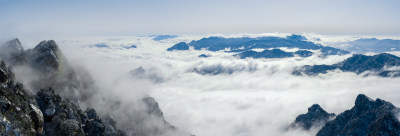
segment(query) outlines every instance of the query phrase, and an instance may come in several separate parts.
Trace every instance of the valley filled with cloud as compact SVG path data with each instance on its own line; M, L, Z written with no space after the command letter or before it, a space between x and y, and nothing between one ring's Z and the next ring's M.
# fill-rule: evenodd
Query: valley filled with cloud
M296 116L307 112L307 108L316 103L329 112L338 114L354 106L354 101L357 95L361 93L374 98L380 98L391 102L395 105L400 105L398 88L400 79L396 78L375 76L365 76L350 72L345 72L338 70L329 71L325 74L311 75L295 75L291 73L297 68L306 65L336 64L352 56L352 54L323 56L316 54L309 57L269 58L249 58L241 59L230 52L201 50L167 51L167 49L177 43L184 41L189 42L193 40L198 40L209 35L200 36L178 36L173 38L160 40L153 40L154 36L148 36L117 38L89 38L77 41L65 41L60 43L69 61L76 63L87 68L101 88L110 88L111 92L103 92L120 99L124 103L128 103L147 95L154 97L158 102L167 121L181 130L197 135L229 135L233 136L284 135L315 135L320 128L314 128L309 131L298 129L289 128L290 124L295 120ZM318 42L325 43L324 46L337 44L347 37L325 37L320 35ZM259 35L242 34L230 35L216 35L225 37L262 36L277 36L284 37L291 34L272 33ZM136 48L124 48L135 44ZM207 54L208 57L198 57L202 54ZM100 43L107 46L94 46ZM312 39L312 35L306 38Z

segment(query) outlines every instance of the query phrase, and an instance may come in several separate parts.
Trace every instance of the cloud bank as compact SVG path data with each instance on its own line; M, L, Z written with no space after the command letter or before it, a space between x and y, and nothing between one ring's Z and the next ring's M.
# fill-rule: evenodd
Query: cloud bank
M175 44L182 41L189 41L202 38L202 36L182 36L160 41L155 41L150 37L94 38L81 39L75 42L64 42L60 44L69 61L78 63L87 68L101 88L108 91L101 91L107 96L119 98L125 110L140 108L140 105L130 105L143 96L149 95L155 97L164 113L165 119L180 130L201 136L211 136L215 135L230 136L294 135L312 135L318 132L318 127L308 131L292 129L287 130L288 125L293 122L296 116L302 113L306 113L308 107L315 103L319 104L328 112L337 114L352 107L357 94L363 93L373 98L380 98L391 102L395 105L400 105L400 96L398 91L400 78L385 78L373 76L365 77L350 72L331 71L326 74L314 76L295 76L290 73L298 66L320 64L334 64L342 61L352 55L320 57L316 55L304 58L298 57L274 59L241 59L234 57L232 53L198 50L167 52L166 49ZM133 77L129 72L139 67L142 67L163 79L162 82L152 82L151 79ZM196 68L200 69L229 71L219 74L201 74L192 71ZM92 46L98 43L106 43L110 48L97 48ZM138 48L130 49L121 48L121 45L129 45L134 44ZM199 58L199 54L210 54L209 58ZM110 110L94 107L102 111ZM98 102L103 102L100 96Z

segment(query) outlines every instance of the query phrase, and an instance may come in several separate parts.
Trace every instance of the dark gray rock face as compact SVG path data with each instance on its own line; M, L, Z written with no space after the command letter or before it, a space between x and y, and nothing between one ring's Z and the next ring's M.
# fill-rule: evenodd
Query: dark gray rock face
M38 110L36 102L34 98L24 89L23 85L19 83L15 83L15 81L13 78L13 73L10 68L7 68L4 62L1 62L0 70L4 75L8 75L4 78L6 78L0 87L0 135L14 136L23 135L29 136L33 136L37 134L42 134L43 126L43 119L42 114L40 110Z
M60 67L63 55L62 55L60 50L59 49L57 44L52 40L48 40L50 41L43 41L41 42L35 47L33 49L27 50L27 59L29 64L36 69L42 71L46 71L50 73L58 71Z
M349 135L358 136L373 136L377 135L386 136L396 136L400 135L400 123L396 116L398 115L399 109L390 103L380 99L373 100L362 94L361 94L356 97L355 106L351 109L346 111L340 114L333 120L328 122L317 134L317 136L345 136Z
M312 127L319 127L324 125L326 125L324 124L336 115L333 113L328 113L317 104L315 104L308 108L308 112L306 114L302 114L296 117L295 121L291 125L291 127L300 127L306 130L308 130Z
M385 67L389 67L400 66L400 57L398 57L394 55L386 53L381 53L381 54L370 56L356 54L340 63L331 65L315 65L313 66L307 65L303 67L299 70L295 70L292 74L300 75L303 73L309 75L316 75L322 73L326 73L330 70L339 69L345 72L353 72L359 74L360 74L367 71L371 71L377 73L377 75L385 77L395 77L400 76L400 71L398 70L386 70Z
M26 83L26 85L31 87L35 91L40 89L45 88L51 87L58 91L57 93L64 97L68 98L68 99L84 101L89 97L96 92L94 88L94 82L88 72L83 69L78 69L71 66L62 53L55 41L51 40L41 42L36 46L32 49L24 50L21 44L17 38L13 40L9 41L0 46L0 59L2 59L7 63L14 67L20 67L29 68L33 71L27 73L23 73L23 75L28 74L37 78Z
M6 83L8 79L7 74L4 70L0 69L0 83Z
M115 126L108 131L106 131L106 127L101 118L99 117L94 109L89 108L84 112L74 103L68 100L64 100L58 95L56 95L54 89L48 88L50 89L43 89L39 91L36 97L37 102L41 111L43 111L44 119L44 135L48 135L50 136L55 135L70 136L68 135L79 136L115 136L126 135L120 130L116 130Z
M67 99L63 100L59 95L57 95L53 89L43 89L38 92L36 96L25 90L22 84L18 83L15 83L15 76L10 67L7 67L3 60L0 64L0 76L2 80L0 87L0 135L15 136L23 135L26 136L34 136L38 135L49 136L125 136L126 134L115 126L116 121L114 121L114 126L108 127L112 129L106 131L105 124L93 109L89 109L83 113L79 106Z
M51 40L42 42L34 48L23 52L22 56L25 61L21 61L11 63L13 67L18 67L29 68L28 73L23 73L24 71L18 71L19 79L25 79L20 75L35 74L34 79L30 79L27 83L32 90L38 93L35 98L34 93L20 97L21 91L14 91L23 89L22 84L15 84L15 77L10 68L5 67L5 63L1 63L0 78L2 82L0 82L1 92L5 88L4 92L11 92L5 99L1 99L1 106L4 111L10 111L10 114L1 114L1 119L5 118L6 120L0 120L0 135L14 135L23 134L28 136L37 134L44 135L86 135L122 136L127 135L135 136L162 135L166 132L175 131L174 127L166 122L162 114L161 110L158 106L157 102L148 100L148 104L144 104L147 109L152 109L153 112L143 111L123 111L124 108L132 108L129 103L126 107L119 107L122 113L118 113L103 111L99 116L92 108L85 111L81 110L79 106L75 102L83 103L87 106L91 106L95 107L96 103L89 101L90 96L98 91L90 74L83 69L77 68L70 65L55 42ZM12 106L14 102L23 105L16 108ZM113 98L104 97L105 101L114 101ZM102 105L106 109L116 105ZM10 55L9 54L0 54L0 60L4 58L1 55ZM17 109L25 111L16 113ZM153 76L145 74L145 78ZM122 103L118 100L115 100L116 103ZM55 89L42 89L51 87ZM28 100L33 102L23 102ZM28 117L26 120L22 117Z

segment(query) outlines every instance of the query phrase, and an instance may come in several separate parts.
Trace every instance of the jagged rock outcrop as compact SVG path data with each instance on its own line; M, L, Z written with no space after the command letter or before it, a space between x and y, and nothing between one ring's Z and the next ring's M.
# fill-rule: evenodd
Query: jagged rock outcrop
M24 136L34 136L38 135L49 136L123 136L127 135L122 131L117 129L115 125L117 121L113 121L112 125L108 125L109 121L103 123L101 118L97 114L95 110L90 108L84 112L80 108L76 103L72 102L67 99L63 100L59 95L55 94L54 90L50 88L39 91L36 96L25 90L23 85L19 83L15 83L14 73L12 71L10 67L6 67L5 63L1 61L0 68L0 74L3 79L0 88L0 135L15 136L23 135Z
M0 73L0 87L13 91L14 86L22 86L22 84L17 84L13 86L8 84L14 83L16 78L25 81L31 90L30 99L20 98L18 91L9 95L18 97L18 101L12 101L8 98L3 102L7 110L9 103L23 103L20 109L27 111L19 114L1 114L0 131L0 135L22 134L30 136L31 134L56 135L86 135L125 136L123 135L138 136L163 135L176 130L173 126L166 122L158 105L154 99L150 100L141 100L140 104L130 103L124 103L124 107L117 107L122 102L119 100L113 100L114 97L101 96L103 101L114 101L119 104L115 105L107 103L104 105L97 105L96 101L91 101L90 97L98 91L91 76L83 69L78 69L68 63L58 46L53 40L43 41L32 49L24 51L20 57L26 58L20 63L12 63L14 67L23 67L16 76L10 72L12 68L1 68ZM80 105L87 107L91 107L109 109L114 109L110 111L103 111L98 114L92 108L85 111L80 109ZM23 116L29 119L17 120L12 117L18 117ZM9 54L0 54L0 61L4 55L13 58ZM32 101L32 103L20 102L20 99ZM132 105L139 105L145 107L132 107ZM145 78L154 76L145 74ZM9 112L17 112L15 108ZM26 108L22 106L27 105L32 107ZM52 89L41 89L43 88L54 88ZM118 112L112 111L117 109ZM149 72L153 72L150 68ZM26 80L24 78L31 78ZM35 91L37 94L35 98ZM153 109L149 111L146 109ZM42 113L35 113L38 111ZM184 135L190 135L185 133Z
M14 136L23 135L29 136L33 136L37 134L42 134L43 126L43 119L41 111L37 107L35 99L24 89L23 85L19 83L15 83L14 74L11 70L11 68L6 66L4 62L1 62L0 67L0 75L2 75L2 82L0 86L0 135Z
M51 88L40 90L36 96L37 102L41 111L43 111L44 121L44 135L50 135L48 136L56 135L65 136L63 135L86 136L124 136L125 134L123 131L119 130L114 126L110 126L105 123L103 123L101 118L97 114L95 110L89 107L86 111L82 111L79 106L72 102L67 99L63 100L60 96L55 94L55 91Z
M58 45L56 44L54 40L50 40L48 41L43 41L33 48L26 51L27 58L29 65L38 70L42 72L48 72L49 74L53 74L53 72L57 72L58 71L62 68L61 65L65 65L66 62L61 62L67 60L64 60L64 57L59 49Z
M358 136L374 136L378 135L383 136L396 136L400 135L400 123L397 117L399 109L390 103L380 99L373 100L362 94L357 96L357 97L353 108L345 111L337 116L334 120L327 122L325 126L317 133L317 136L345 136L349 135Z
M19 67L30 68L31 71L22 71L21 76L30 75L28 76L35 77L32 80L26 81L26 85L30 86L34 91L39 89L51 87L58 91L57 93L69 99L76 100L84 101L94 94L96 92L94 88L94 82L88 72L83 69L78 69L70 65L54 40L42 41L36 46L32 49L24 50L19 40L15 39L5 43L0 46L1 49L0 54L0 59L2 59L7 63L14 67Z
M316 75L322 73L322 74L326 73L330 70L333 70L338 69L345 72L353 72L357 74L360 74L367 71L373 72L370 74L365 74L368 75L376 75L386 77L395 77L400 76L400 70L398 69L389 69L392 67L400 66L400 57L398 57L394 55L386 53L382 53L377 55L369 56L358 54L356 54L342 62L336 64L330 65L315 65L313 66L307 65L298 69L293 72L293 74L298 75L306 74L307 75Z
M298 127L308 130L312 127L320 127L324 126L326 122L333 118L336 115L333 113L328 113L317 104L315 104L308 108L308 112L306 114L302 114L296 117L295 121L291 124L291 127L294 128Z

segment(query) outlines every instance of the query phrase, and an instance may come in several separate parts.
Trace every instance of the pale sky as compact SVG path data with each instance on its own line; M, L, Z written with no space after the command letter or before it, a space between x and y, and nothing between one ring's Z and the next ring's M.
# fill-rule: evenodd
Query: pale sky
M267 33L274 32L297 33L342 34L383 34L400 35L400 0L278 0L274 1L268 0L132 0L128 1L110 0L95 1L91 0L82 1L78 0L59 1L47 0L0 0L0 36L26 37L31 36L87 36L110 35L137 35L160 34L197 34L220 33Z

